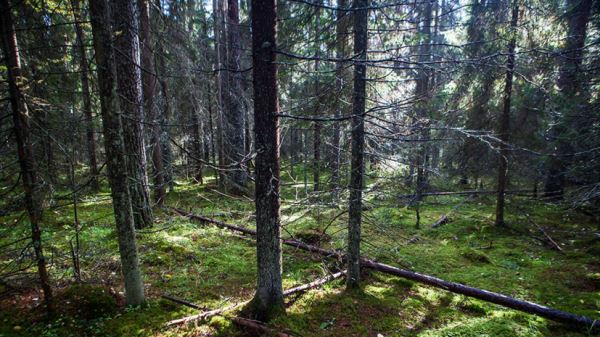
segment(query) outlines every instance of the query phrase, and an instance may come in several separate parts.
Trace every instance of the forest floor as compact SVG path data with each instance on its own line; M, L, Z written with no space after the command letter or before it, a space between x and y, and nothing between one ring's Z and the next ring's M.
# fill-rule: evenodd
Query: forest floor
M30 249L23 249L28 235L29 228L24 218L11 215L0 216L0 274L23 268L0 284L0 336L246 336L225 316L186 326L166 328L165 322L200 312L159 298L168 293L212 310L249 299L253 296L256 269L254 242L223 229L197 223L161 210L156 211L156 225L139 232L139 247L149 304L138 308L123 308L118 253L109 192L105 190L99 194L81 196L78 208L81 230L81 268L84 285L74 286L70 244L74 237L72 205L58 207L70 199L59 199L44 216L44 243L56 291L61 316L53 321L41 321L41 295L36 285ZM363 254L389 264L591 317L600 317L600 243L593 238L597 226L590 218L561 204L550 204L520 196L510 196L507 206L509 229L493 227L494 198L490 195L471 198L463 196L428 197L421 207L421 227L415 229L415 211L392 194L372 194L366 201L363 228ZM337 280L289 300L287 314L271 323L274 329L301 336L587 336L586 332L575 332L548 320L373 271L365 274L361 291L346 292L343 280ZM305 200L303 187L287 184L282 191L282 210L283 234L331 249L344 247L346 239L346 204L335 204L324 195ZM212 184L200 185L178 181L165 204L219 220L253 227L253 201L243 197L232 198L217 192ZM284 289L306 283L344 266L301 251L284 246L283 265ZM542 227L563 249L562 254L535 238L544 236L532 222ZM440 216L449 213L450 222L435 229L431 226Z

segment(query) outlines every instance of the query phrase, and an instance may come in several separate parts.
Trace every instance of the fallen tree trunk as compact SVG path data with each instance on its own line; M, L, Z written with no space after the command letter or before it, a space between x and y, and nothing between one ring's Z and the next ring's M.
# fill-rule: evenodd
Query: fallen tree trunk
M161 297L164 299L166 299L179 304L190 307L195 309L202 310L206 310L206 308L195 304L185 300L181 299L165 294L164 293Z
M286 333L275 330L269 327L264 323L259 321L252 320L240 317L233 317L232 320L234 323L244 327L250 328L268 336L285 337L294 337L290 334Z
M494 190L470 190L466 191L449 191L431 192L421 193L421 196L441 196L462 195L467 195L490 194L495 194L498 192ZM533 194L533 190L509 190L504 192L507 194L521 194L526 195ZM416 196L413 194L401 194L396 197L402 199L405 198L413 198Z
M360 260L362 266L385 273L397 276L446 290L455 293L493 303L524 312L537 315L548 319L575 327L595 331L600 330L600 321L551 308L527 301L517 299L501 294L485 290L472 287L458 283L446 281L435 277L426 275L380 263L368 258L364 257ZM283 240L284 244L292 246L328 257L345 258L340 252L327 250L309 245L295 240ZM224 227L236 230L242 229L250 235L255 235L255 231L241 227L224 223L219 221L185 212L185 211L173 208L176 213L194 219L218 225Z
M170 321L166 323L166 326L178 325L209 318L237 308L249 302L248 300L243 302L237 303L222 308L204 312L199 314L193 315ZM330 281L340 278L346 274L345 270L340 272L334 273L309 283L298 286L284 291L282 295L287 296L315 288ZM174 302L183 305L193 308L203 310L203 308L193 303L167 295L162 295L163 298Z
M203 312L199 314L189 316L178 319L172 320L166 323L165 325L168 326L180 325L189 323L200 320L207 319L214 316L220 315L225 312L235 309L249 302L248 300L243 302L237 303L224 307L224 308ZM179 303L182 304L184 303Z
M441 216L440 216L436 222L430 227L435 228L436 228L441 226L450 222L450 221L449 217L445 214Z

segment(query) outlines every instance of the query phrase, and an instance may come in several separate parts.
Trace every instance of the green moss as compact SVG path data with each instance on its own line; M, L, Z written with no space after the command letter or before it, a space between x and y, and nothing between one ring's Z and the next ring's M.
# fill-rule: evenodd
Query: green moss
M70 287L64 292L60 298L62 309L78 318L87 319L93 319L108 316L114 314L117 309L117 303L115 297L107 291L106 287L97 286L86 284L75 284Z
M460 255L469 261L475 263L483 263L487 264L491 263L489 256L482 252L471 248L463 248Z

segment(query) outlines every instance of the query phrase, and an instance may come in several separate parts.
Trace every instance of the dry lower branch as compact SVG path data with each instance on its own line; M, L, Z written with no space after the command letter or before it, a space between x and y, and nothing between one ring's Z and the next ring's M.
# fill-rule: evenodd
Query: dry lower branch
M565 312L531 302L517 299L501 294L485 290L472 287L458 283L447 281L434 277L391 266L363 257L361 261L362 266L368 268L415 281L456 293L504 306L513 309L540 316L551 320L569 325L574 327L587 329L591 331L595 331L600 330L600 321L583 316L579 316L571 313ZM339 252L327 250L300 242L295 240L283 240L284 244L292 246L328 257L339 258L343 258L343 254ZM242 227L226 224L216 220L191 214L177 209L172 209L177 213L198 220L237 230ZM255 235L254 231L244 228L242 229L250 235Z

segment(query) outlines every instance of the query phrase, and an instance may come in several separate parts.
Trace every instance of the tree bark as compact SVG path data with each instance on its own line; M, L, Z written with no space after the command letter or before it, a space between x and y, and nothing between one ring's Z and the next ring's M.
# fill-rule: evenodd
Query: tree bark
M84 20L79 0L72 0L72 4L75 23L75 28L77 40L77 46L80 54L79 65L80 77L82 90L83 106L83 111L86 121L86 134L87 148L90 172L90 189L94 192L99 191L98 174L98 169L96 153L96 147L92 108L89 83L88 62L85 45L85 35L80 23Z
M222 28L225 30L227 47L226 64L227 70L223 72L226 84L223 92L224 98L224 133L223 137L224 145L224 164L228 166L226 188L232 192L243 192L248 179L247 175L247 171L242 163L245 156L245 130L244 125L245 113L243 108L242 99L243 92L241 84L242 76L240 64L241 64L240 49L241 51L239 19L239 11L238 0L227 0L226 17L226 25Z
M33 147L30 124L31 116L24 98L22 90L25 80L22 76L21 65L17 37L11 13L11 3L7 0L0 0L0 24L2 32L2 47L4 54L4 60L6 64L9 90L9 98L11 105L18 156L25 197L25 203L31 226L31 237L34 250L40 284L42 288L47 312L51 318L54 314L54 306L53 295L43 250L40 225L42 214L42 198Z
M427 1L425 5L423 13L424 17L420 32L423 36L419 49L419 68L417 76L416 91L416 97L417 103L415 107L416 111L416 124L418 137L422 139L428 139L430 133L428 128L429 120L428 112L430 99L429 94L430 75L425 64L431 60L431 33L432 11L432 5L431 1ZM428 149L425 141L417 146L417 150L415 167L417 172L415 191L416 217L416 227L419 228L420 224L420 204L423 198L422 194L427 185L426 176Z
M117 82L117 91L122 116L123 134L127 156L128 176L128 183L136 228L143 228L152 225L153 218L149 195L146 165L146 156L143 124L144 120L140 65L139 61L140 51L138 37L139 32L138 25L138 17L136 13L136 2L124 0L112 0L114 27L113 33Z
M341 122L333 122L332 152L331 169L332 174L331 181L332 188L336 191L339 187L340 181L341 151L340 145L341 135ZM348 24L350 16L343 9L336 12L337 17L336 28L336 58L343 59L346 57ZM338 61L335 68L337 99L336 106L334 110L334 117L339 118L344 112L343 106L344 89L346 85L345 63ZM347 0L338 0L338 7L345 9L347 5Z
M349 189L350 193L349 202L348 245L347 261L348 265L347 288L359 287L360 277L360 253L363 181L364 173L364 124L366 100L366 65L368 40L367 25L369 0L354 0L353 6L354 12L354 52L355 56L354 69L353 109L351 139L351 172Z
M279 151L279 121L277 114L279 110L277 81L276 48L276 0L252 0L252 44L253 66L255 145L257 154L256 159L255 197L256 209L257 247L257 290L254 298L248 308L251 317L263 321L267 321L284 312L284 308L282 281L282 257L280 231L280 209L279 190L280 174Z
M116 77L114 59L114 54L111 43L110 13L107 0L95 0L90 2L90 13L98 76L98 82L108 173L116 225L122 269L125 285L126 301L128 305L138 305L144 302L144 291L138 257L134 225L134 219L127 181L127 159L124 146L124 142L116 88Z
M215 61L215 67L216 75L215 79L216 85L216 99L217 103L216 116L216 131L218 159L218 166L223 167L225 163L224 158L224 137L223 122L224 106L225 74L223 70L226 56L226 42L224 36L224 6L225 0L213 0L213 8ZM225 175L224 170L219 169L217 174L219 188L225 188Z
M508 149L507 142L509 141L510 125L510 116L512 89L513 75L515 64L515 52L519 9L517 1L515 0L513 4L511 23L511 36L508 47L508 57L506 67L506 75L503 99L503 111L500 117L500 122L498 130L498 137L501 141L500 145L499 158L497 188L498 193L497 196L495 225L500 226L505 225L504 218L505 190L506 189L508 165Z
M315 18L314 27L315 33L313 37L314 41L315 59L314 68L313 99L315 100L313 108L315 114L320 114L321 110L319 74L319 70L320 64L319 60L321 47L320 41L321 37L318 31L321 29L320 22L320 13L321 15L320 7L321 1L319 0L315 9ZM321 155L321 137L322 125L320 121L313 121L313 191L320 191Z
M563 50L559 71L558 86L563 99L570 101L569 107L580 104L586 97L581 75L581 68L585 43L587 25L589 21L593 0L568 0L566 17L568 34ZM573 150L564 134L568 128L576 124L570 115L570 111L565 111L563 120L556 120L550 131L550 136L553 140L551 144L553 151L552 155L549 159L544 188L544 196L558 200L563 198L565 181L565 174L568 168L568 163L561 156Z
M154 199L157 205L162 205L166 196L164 177L163 159L161 141L161 123L158 110L154 103L154 97L156 85L153 44L150 25L150 11L149 0L138 0L140 23L140 30L139 35L141 55L143 102L143 106L148 116L151 123L151 137L152 149L153 181Z

